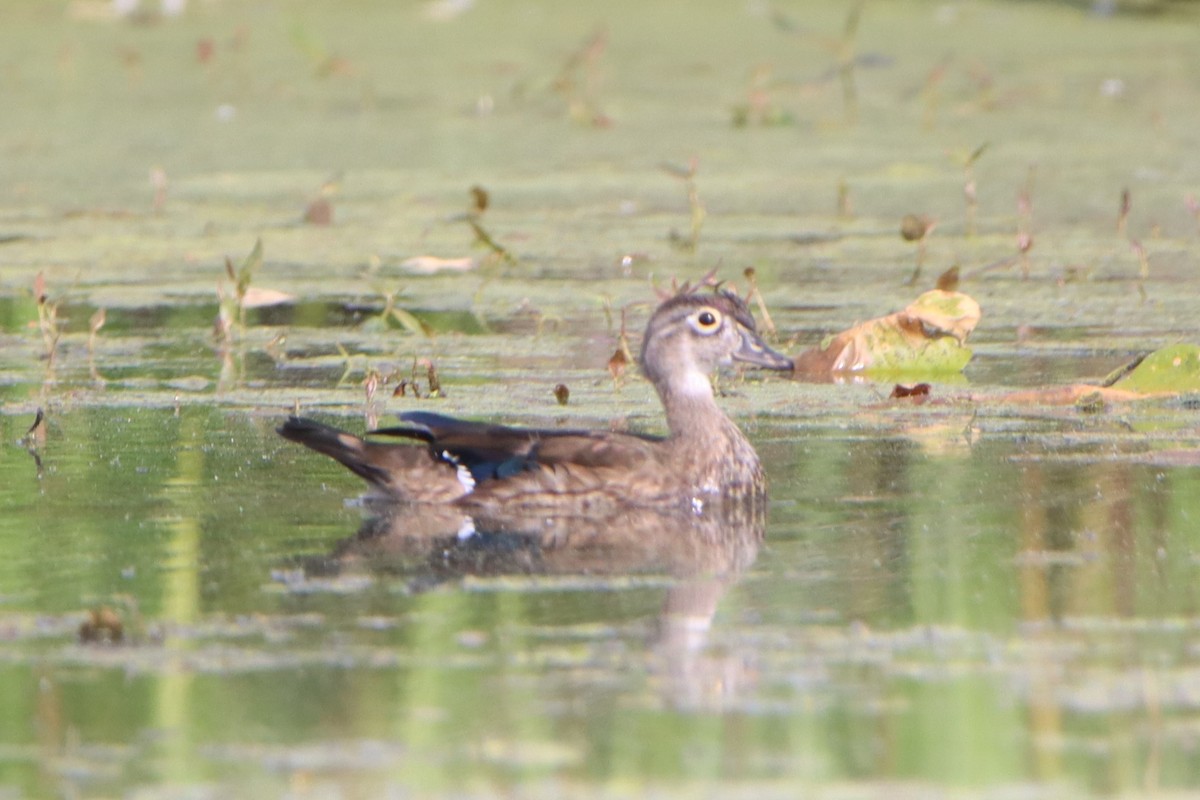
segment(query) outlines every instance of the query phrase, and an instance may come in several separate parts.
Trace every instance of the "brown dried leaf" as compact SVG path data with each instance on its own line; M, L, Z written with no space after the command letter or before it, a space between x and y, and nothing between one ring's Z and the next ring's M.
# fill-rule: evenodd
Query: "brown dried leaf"
M981 318L981 309L974 299L963 293L932 290L923 294L903 311L866 321L829 338L820 346L801 353L795 360L795 369L798 375L812 379L825 379L836 373L874 371L889 372L916 371L945 373L961 371L973 354L963 343Z
M928 383L920 383L909 387L904 386L900 384L895 385L889 397L891 399L904 399L909 398L913 399L917 402L921 402L929 397L931 392L931 385Z

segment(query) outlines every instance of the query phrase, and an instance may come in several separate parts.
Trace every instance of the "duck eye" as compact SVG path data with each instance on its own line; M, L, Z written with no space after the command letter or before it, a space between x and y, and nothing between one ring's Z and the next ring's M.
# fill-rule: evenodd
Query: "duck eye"
M718 325L719 318L713 311L707 310L703 310L697 315L696 320L699 326L703 330L711 330Z

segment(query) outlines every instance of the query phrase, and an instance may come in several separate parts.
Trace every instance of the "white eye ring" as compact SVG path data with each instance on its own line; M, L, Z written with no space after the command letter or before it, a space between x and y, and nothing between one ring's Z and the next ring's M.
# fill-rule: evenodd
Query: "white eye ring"
M706 333L710 333L716 330L720 323L721 319L720 313L710 308L705 308L698 312L693 318L695 326L699 332Z

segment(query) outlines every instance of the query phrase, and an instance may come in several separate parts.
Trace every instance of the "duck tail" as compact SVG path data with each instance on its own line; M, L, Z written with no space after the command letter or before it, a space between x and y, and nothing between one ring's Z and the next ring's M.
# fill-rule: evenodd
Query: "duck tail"
M308 418L290 416L277 430L277 434L334 459L362 478L375 485L386 488L389 483L389 476L387 471L370 463L366 442L359 437Z

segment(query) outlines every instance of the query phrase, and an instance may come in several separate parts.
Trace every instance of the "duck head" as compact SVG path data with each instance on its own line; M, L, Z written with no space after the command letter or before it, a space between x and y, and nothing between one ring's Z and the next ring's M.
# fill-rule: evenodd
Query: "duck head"
M772 370L791 370L794 364L790 358L769 348L757 334L755 324L744 301L730 292L698 293L685 291L663 302L650 318L642 344L640 362L643 372L664 397L711 395L710 374L720 366L736 362Z

